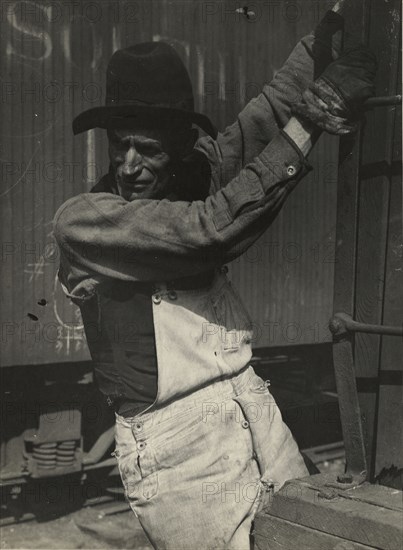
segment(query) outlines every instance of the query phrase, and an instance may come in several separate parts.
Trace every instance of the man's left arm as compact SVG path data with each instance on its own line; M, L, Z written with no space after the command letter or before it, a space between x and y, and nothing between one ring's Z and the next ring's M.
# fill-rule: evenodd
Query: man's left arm
M209 137L204 137L198 140L195 148L205 154L209 161L212 170L211 193L226 185L248 162L252 161L287 123L291 117L292 106L301 100L304 91L339 53L333 48L332 37L342 26L342 17L330 10L313 32L300 40L280 70L275 75L271 82L263 87L262 92L250 101L239 114L236 121L219 134L215 141Z

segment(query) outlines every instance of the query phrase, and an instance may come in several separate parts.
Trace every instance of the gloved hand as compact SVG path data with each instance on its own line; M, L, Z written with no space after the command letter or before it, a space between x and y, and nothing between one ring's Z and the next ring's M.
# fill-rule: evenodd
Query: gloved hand
M308 86L302 97L302 102L295 104L292 109L292 114L307 120L331 134L342 135L354 132L357 128L359 119L362 112L364 102L374 95L374 82L377 66L375 55L366 46L358 46L347 51L338 59L329 65L318 79Z

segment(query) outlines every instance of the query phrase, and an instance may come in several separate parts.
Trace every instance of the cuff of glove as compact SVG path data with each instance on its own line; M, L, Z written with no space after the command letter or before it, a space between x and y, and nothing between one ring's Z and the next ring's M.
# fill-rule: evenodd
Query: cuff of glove
M342 96L332 84L326 79L321 77L309 86L303 95L303 101L293 105L291 112L295 116L311 122L321 129L329 133L336 135L343 135L355 132L358 127L358 122L353 119L353 114Z

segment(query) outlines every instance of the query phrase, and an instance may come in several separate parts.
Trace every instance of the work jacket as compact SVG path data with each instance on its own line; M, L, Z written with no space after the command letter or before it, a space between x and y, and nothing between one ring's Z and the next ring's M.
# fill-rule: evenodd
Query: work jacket
M112 190L81 194L67 201L57 212L54 223L54 233L61 251L60 278L67 293L91 319L102 324L104 288L122 282L150 286L158 366L158 393L156 402L160 404L189 393L218 379L236 374L246 366L251 356L251 322L238 295L219 268L244 252L271 224L291 191L311 168L297 146L281 129L290 117L290 108L314 77L317 57L332 56L328 43L311 34L297 45L283 68L259 96L251 100L239 115L237 120L214 140L209 137L199 138L195 149L208 161L210 182L209 196L203 201L138 200L127 202ZM101 391L123 396L125 391L119 381L120 361L125 354L125 343L119 340L117 352L106 360L100 355L94 357ZM214 277L203 287L187 289L175 282L214 272Z

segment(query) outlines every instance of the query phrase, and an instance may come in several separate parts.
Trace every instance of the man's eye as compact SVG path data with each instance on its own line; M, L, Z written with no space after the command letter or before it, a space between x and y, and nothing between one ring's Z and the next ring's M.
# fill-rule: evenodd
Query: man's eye
M139 152L140 152L145 155L149 156L153 156L158 154L162 152L161 151L160 147L157 145L150 144L146 144L139 147Z

